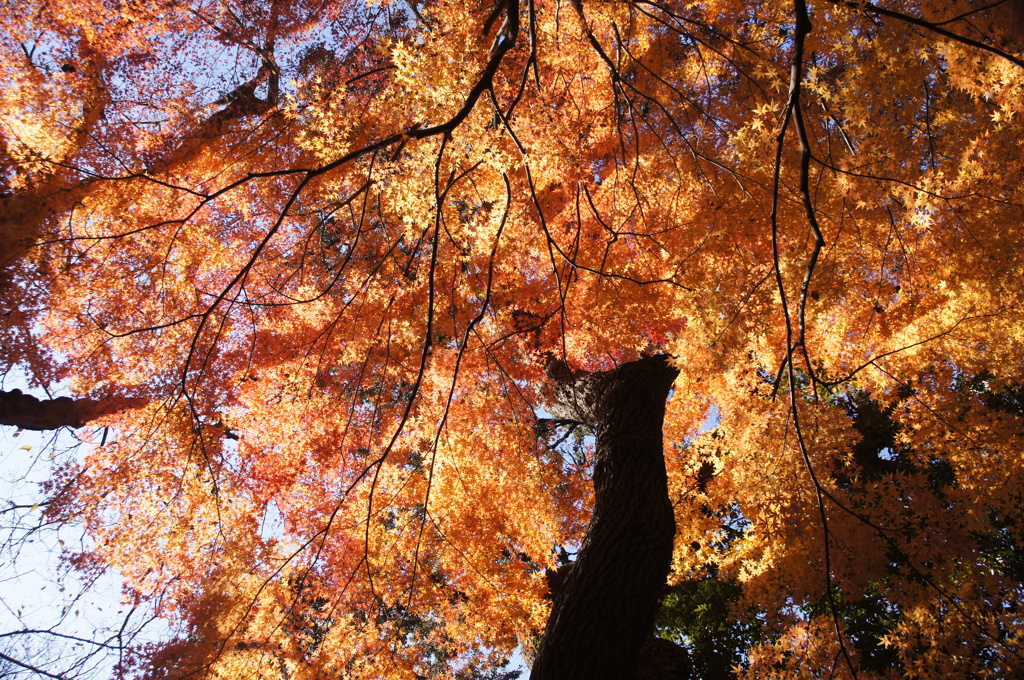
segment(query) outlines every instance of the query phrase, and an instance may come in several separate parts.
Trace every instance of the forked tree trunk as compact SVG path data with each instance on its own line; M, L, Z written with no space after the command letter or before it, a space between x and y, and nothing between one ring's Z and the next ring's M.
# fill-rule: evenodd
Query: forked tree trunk
M594 474L595 496L594 512L583 545L561 588L554 595L553 608L532 668L531 680L630 680L636 677L641 649L652 635L657 607L670 568L675 530L673 511L668 495L662 436L666 400L677 373L664 356L647 357L601 373L573 372L559 360L550 362L547 373L557 385L554 401L548 408L556 418L586 423L597 428Z

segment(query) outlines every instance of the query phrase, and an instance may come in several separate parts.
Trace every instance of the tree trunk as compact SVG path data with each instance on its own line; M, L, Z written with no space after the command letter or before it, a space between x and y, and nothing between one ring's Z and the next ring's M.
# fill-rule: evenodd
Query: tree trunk
M531 680L629 680L636 676L641 649L652 635L655 615L671 564L675 527L673 509L668 496L662 437L666 398L677 373L664 356L655 356L628 363L610 371L598 373L571 372L563 362L551 361L547 373L556 382L555 397L548 410L557 418L585 423L597 427L594 475L595 508L583 545L559 592L555 593L552 611L532 669Z
M99 401L88 399L74 399L67 397L41 400L31 395L23 394L18 388L10 391L0 391L0 425L12 425L27 430L51 430L63 427L78 428L97 418L130 408L137 408L146 404L146 400L140 399L113 397Z

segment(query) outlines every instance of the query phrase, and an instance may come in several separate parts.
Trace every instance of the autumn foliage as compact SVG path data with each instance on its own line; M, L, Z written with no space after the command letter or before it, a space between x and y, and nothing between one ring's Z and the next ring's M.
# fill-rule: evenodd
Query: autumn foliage
M113 568L123 577L125 601L149 605L174 624L173 640L126 650L118 671L140 678L492 678L520 641L543 627L550 605L544 571L580 544L592 503L587 438L543 418L545 360L556 355L578 369L603 370L654 352L671 354L680 372L666 410L665 455L677 528L671 592L714 581L733 589L731 617L757 621L733 668L738 677L978 678L1024 674L1024 559L1024 271L1024 34L1017 1L750 2L737 0L432 0L422 3L336 1L34 0L9 4L0 18L0 235L3 368L97 405L81 458L53 472L48 520L84 524L94 543L65 557L87 573Z

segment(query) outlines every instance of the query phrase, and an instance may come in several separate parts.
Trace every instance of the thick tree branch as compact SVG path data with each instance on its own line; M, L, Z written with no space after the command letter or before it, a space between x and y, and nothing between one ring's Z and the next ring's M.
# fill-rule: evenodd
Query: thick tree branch
M141 407L147 402L143 399L119 397L111 397L103 400L79 399L64 397L42 400L15 389L0 392L0 425L13 425L22 429L40 431L57 429L63 427L79 428L100 417L128 409Z

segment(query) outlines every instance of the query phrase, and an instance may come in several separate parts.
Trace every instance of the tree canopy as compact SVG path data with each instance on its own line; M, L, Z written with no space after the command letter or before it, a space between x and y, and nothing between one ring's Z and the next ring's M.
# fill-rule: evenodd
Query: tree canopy
M585 429L551 417L545 369L554 357L571 370L604 371L651 354L668 354L679 373L665 408L665 457L677 531L659 630L687 645L702 677L984 678L1023 674L1024 360L1024 9L1018 0L792 0L412 0L23 0L0 15L0 363L58 399L2 394L0 423L30 428L78 427L83 449L53 468L42 523L82 525L91 540L61 558L85 575L114 570L123 578L123 598L172 622L171 640L119 647L118 673L137 678L496 678L518 642L543 629L551 604L545 570L573 557L591 517L593 441Z

